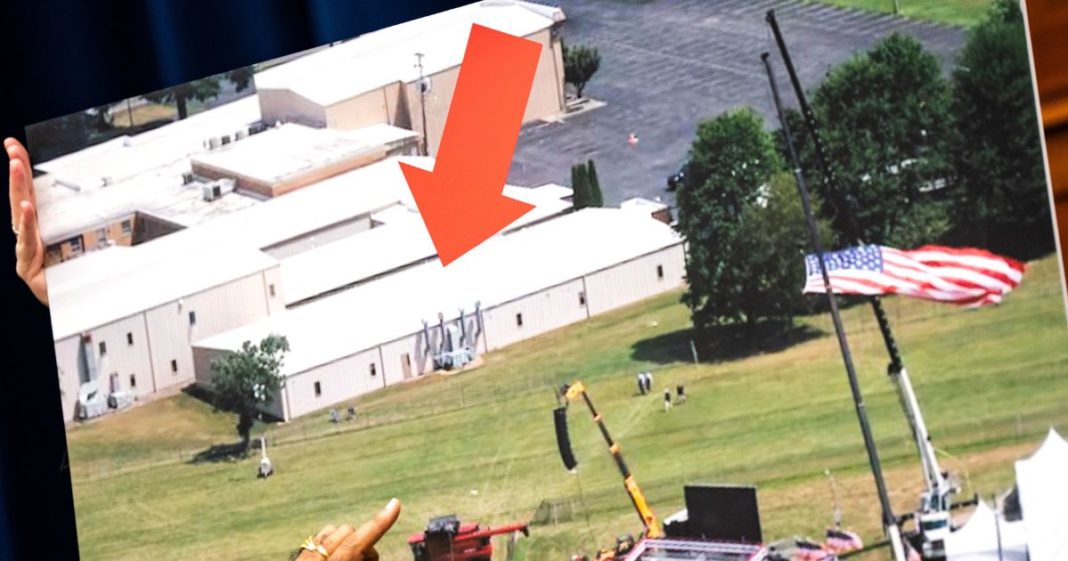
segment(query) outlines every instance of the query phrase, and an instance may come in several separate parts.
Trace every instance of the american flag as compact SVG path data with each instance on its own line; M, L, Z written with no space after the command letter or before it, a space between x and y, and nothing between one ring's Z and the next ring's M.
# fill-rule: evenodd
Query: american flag
M908 251L873 245L864 245L824 254L832 289L838 294L881 295L896 294L972 307L1001 303L1002 296L1015 288L1021 281L1025 268L1023 263L979 249L926 246ZM803 293L824 293L825 289L816 254L811 254L806 257L806 281Z
M836 529L828 529L826 533L826 540L823 548L837 555L842 555L842 554L863 549L864 545L862 540L856 533L848 531Z

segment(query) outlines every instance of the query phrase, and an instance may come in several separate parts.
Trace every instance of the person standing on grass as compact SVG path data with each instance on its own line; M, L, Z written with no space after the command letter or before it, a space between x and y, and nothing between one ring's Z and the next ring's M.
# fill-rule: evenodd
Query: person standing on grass
M676 388L676 394L678 403L682 404L686 402L686 398L685 389L682 384L678 384Z
M639 393L641 395L645 395L646 392L645 387L645 373L640 371L637 375L637 381Z
M666 388L664 391L664 408L665 412L669 412L672 407L672 397L670 388Z
M49 306L44 273L44 258L45 248L38 229L36 204L29 155L23 145L13 138L6 138L2 144L9 159L9 199L11 214L11 227L16 237L16 273L45 307ZM375 547L384 534L393 526L400 514L401 508L400 502L394 497L379 513L359 527L343 524L339 526L327 525L315 535L307 538L289 557L296 561L378 561L379 555Z

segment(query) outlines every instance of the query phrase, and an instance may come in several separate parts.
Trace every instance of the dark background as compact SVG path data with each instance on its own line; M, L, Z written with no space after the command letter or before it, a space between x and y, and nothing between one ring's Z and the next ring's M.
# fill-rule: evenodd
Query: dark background
M131 2L94 0L62 1L0 1L0 136L24 139L26 125L375 30L467 3L456 0L291 0L162 0ZM0 559L73 560L78 558L73 506L48 311L36 301L14 273L14 238L4 220L0 233L0 277L2 284L3 353L0 357ZM2 182L7 193L6 157ZM295 533L316 530L294 528Z
M259 0L163 0L132 2L93 0L0 2L0 136L24 139L25 125L360 34L467 3L455 0ZM14 274L14 238L6 226L0 229L0 281L2 285L3 354L0 358L0 559L77 559L75 524L48 313ZM1063 114L1068 103L1068 67L1062 33L1068 26L1068 5L1054 0L1030 0L1029 7L1037 75L1047 129L1054 182L1061 206L1068 211L1068 121L1051 113ZM1068 230L1068 212L1061 215L1062 233ZM0 173L6 190L8 175Z

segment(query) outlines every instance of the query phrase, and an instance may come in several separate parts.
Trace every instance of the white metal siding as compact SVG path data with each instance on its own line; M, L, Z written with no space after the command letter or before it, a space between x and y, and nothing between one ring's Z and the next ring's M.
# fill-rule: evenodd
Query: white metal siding
M581 320L587 318L586 307L580 304L579 294L583 291L583 283L581 279L577 279L492 308L484 312L486 335L489 350L495 350L513 343L539 335ZM522 326L518 325L516 314L522 314Z
M55 342L55 351L64 420L68 421L74 419L80 384L79 369L80 336L74 336Z
M230 352L216 349L209 349L197 347L193 347L194 378L196 383L206 385L210 385L212 380L211 364L213 360Z
M682 246L679 244L586 276L587 300L591 316L630 304L638 301L683 286L685 271L685 260ZM657 266L663 267L663 278L658 278Z
M265 318L268 314L265 296L264 276L258 273L184 298L167 304L149 310L145 313L152 351L153 370L157 391L176 385L191 382L196 378L191 347L192 341L220 333ZM190 326L189 312L196 312L196 326ZM177 372L172 372L171 360L177 361Z
M284 289L282 281L281 267L274 267L263 271L263 294L266 302L268 314L275 314L285 311L285 306ZM274 296L270 293L272 285L274 288Z
M287 400L289 418L301 416L313 411L325 408L380 388L382 375L377 347L316 368L288 377L282 398ZM371 376L369 366L372 362L380 372L375 376ZM316 397L314 387L317 381L320 385L322 394Z
M379 346L383 370L381 384L390 385L404 381L404 355L407 353L411 361L410 371L412 379L432 370L432 361L424 352L423 335L421 331Z
M319 127L326 126L327 122L325 108L287 89L262 89L257 91L263 121L272 125L275 121L288 122L297 122L308 126Z
M154 392L150 351L150 343L145 330L144 318L142 314L137 315L91 330L92 350L97 361L98 378L101 389L106 392L110 391L109 379L112 373L118 374L118 390L131 392L140 397ZM136 375L136 388L130 388L130 375ZM101 356L99 346L102 341L106 344L107 352ZM128 344L127 333L132 334L133 344Z

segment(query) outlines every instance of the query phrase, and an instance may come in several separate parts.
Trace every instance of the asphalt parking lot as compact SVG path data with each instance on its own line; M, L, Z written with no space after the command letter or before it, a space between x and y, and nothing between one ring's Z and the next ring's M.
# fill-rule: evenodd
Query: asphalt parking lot
M796 104L766 20L765 12L773 7L805 89L815 87L830 67L865 49L895 30L916 37L950 69L965 36L962 29L867 12L786 0L564 0L559 2L567 17L562 32L566 43L594 46L601 52L601 67L587 87L585 96L606 102L605 106L565 118L562 122L531 124L521 132L508 182L531 187L550 182L569 185L571 165L594 158L607 205L615 205L627 198L641 196L673 202L664 181L683 162L699 121L736 107L748 105L763 113L770 126L776 126L770 92L759 54L771 51L782 94L790 105ZM627 138L632 131L639 139L637 146L628 145Z

